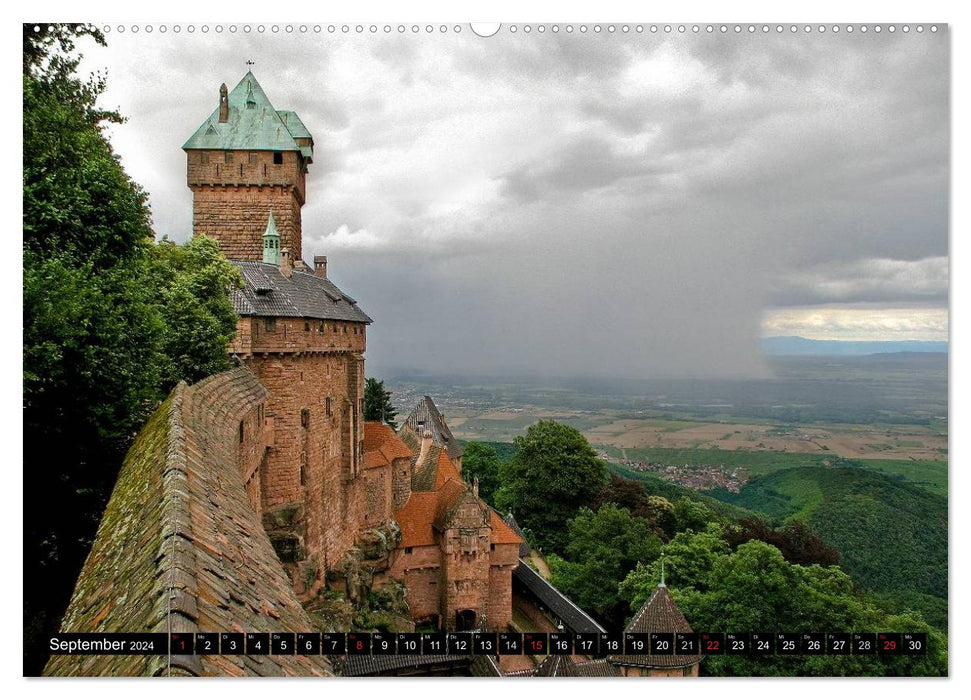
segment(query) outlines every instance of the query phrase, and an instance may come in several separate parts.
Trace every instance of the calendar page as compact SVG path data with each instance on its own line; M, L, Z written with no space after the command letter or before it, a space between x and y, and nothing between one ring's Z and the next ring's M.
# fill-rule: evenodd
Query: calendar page
M948 677L950 30L948 23L445 22L405 21L24 23L23 28L23 304L24 676L576 677L618 680L633 677Z

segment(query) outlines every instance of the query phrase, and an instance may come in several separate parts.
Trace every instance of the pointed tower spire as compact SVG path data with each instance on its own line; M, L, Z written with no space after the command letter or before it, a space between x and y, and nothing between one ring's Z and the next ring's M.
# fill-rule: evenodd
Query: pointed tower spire
M660 580L659 587L666 587L665 581L665 577L664 558L662 554L661 561L661 575Z
M277 229L274 215L272 209L270 209L267 226L263 236L263 262L276 265L280 264L280 237Z

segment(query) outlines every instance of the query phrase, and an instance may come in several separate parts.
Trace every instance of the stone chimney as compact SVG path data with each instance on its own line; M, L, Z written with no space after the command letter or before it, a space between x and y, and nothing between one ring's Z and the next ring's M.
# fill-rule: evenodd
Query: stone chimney
M280 252L279 268L281 273L284 277L289 278L292 276L293 268L293 264L290 256L290 252L289 248L283 248Z
M327 278L327 255L314 255L314 272L317 277Z
M419 455L415 465L415 469L420 469L424 464L427 458L433 443L433 436L430 430L425 430L422 435Z
M229 110L228 99L228 90L226 84L224 83L220 86L219 96L220 94L219 103L219 123L227 123L228 121Z

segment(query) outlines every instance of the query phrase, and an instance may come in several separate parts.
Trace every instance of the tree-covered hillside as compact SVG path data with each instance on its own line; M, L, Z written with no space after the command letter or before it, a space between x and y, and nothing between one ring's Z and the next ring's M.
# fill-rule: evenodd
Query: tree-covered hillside
M826 544L842 552L841 565L858 585L883 594L892 594L895 599L924 612L927 617L939 621L942 604L946 605L948 573L947 526L947 499L923 489L873 471L854 468L796 468L753 479L737 494L719 493L724 500L779 521L794 519L802 521L822 537Z

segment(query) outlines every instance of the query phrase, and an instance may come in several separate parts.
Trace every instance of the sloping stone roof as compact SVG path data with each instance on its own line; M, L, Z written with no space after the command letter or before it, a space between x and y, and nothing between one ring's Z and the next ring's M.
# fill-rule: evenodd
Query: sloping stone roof
M526 561L520 559L520 564L513 572L514 594L517 586L521 586L542 603L550 612L561 620L564 626L574 633L602 633L607 632L604 628L550 583L531 568Z
M302 151L294 138L310 138L309 132L293 112L275 110L254 75L248 71L236 86L228 94L228 120L224 123L219 123L219 105L184 144L182 149Z
M404 422L420 437L425 429L432 431L434 444L444 447L451 459L460 459L464 451L455 439L434 402L429 395L425 395Z
M230 261L239 268L245 287L232 290L231 296L235 311L242 316L297 317L358 322L370 324L373 320L357 306L357 301L345 294L328 279L307 271L294 268L289 278L282 274L278 266L268 263L240 261Z
M663 584L658 586L627 627L626 632L639 633L691 633L692 629L672 598L667 587ZM688 666L698 663L701 659L702 655L618 655L609 657L609 661L616 664L649 668L676 668Z
M314 629L247 498L236 461L238 419L266 399L266 391L249 370L239 367L189 387L181 383L144 426L127 455L60 628L65 632L220 632L227 631L298 632ZM210 675L228 676L333 675L325 657L285 656L91 656L52 656L44 675L101 676Z
M439 456L442 455L442 448L436 445L432 445L423 463L413 465L412 478L412 487L413 491L430 491L435 489L437 479L439 464ZM413 455L416 460L420 453L420 449Z

